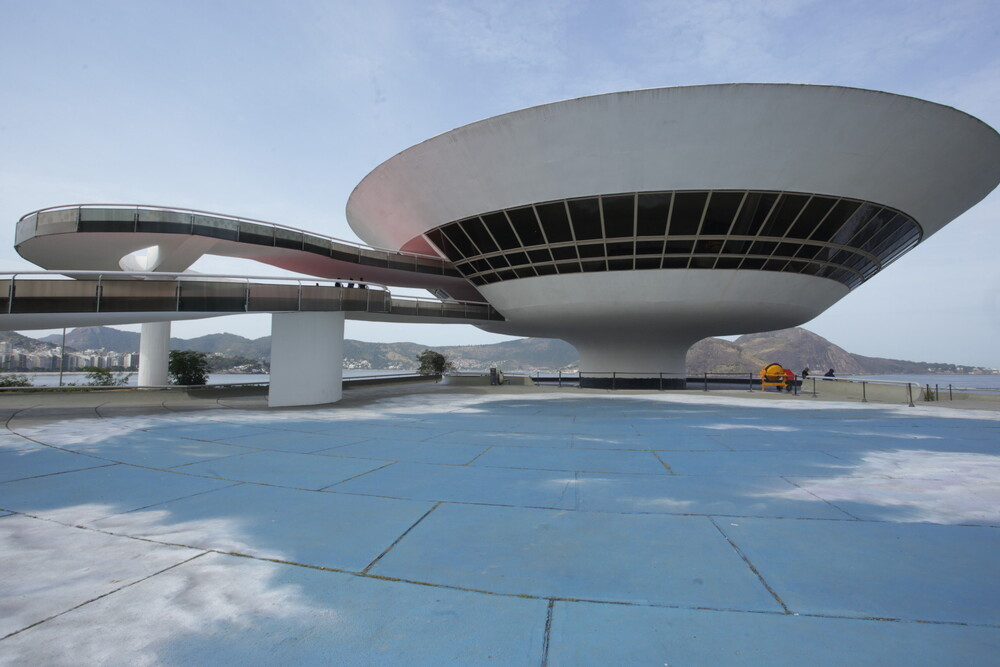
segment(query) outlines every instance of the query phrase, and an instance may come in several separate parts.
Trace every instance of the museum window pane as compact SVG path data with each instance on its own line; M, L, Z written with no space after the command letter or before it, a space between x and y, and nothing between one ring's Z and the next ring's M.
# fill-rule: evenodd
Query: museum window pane
M586 199L571 200L567 202L574 233L577 240L599 239L603 237L600 216L599 202L595 197Z
M799 239L809 238L812 233L831 211L837 202L835 198L814 196L801 212L799 216L787 233L788 237Z
M559 247L554 247L550 249L555 260L576 259L578 256L577 251L575 246L563 246Z
M748 194L729 234L740 236L756 236L773 207L778 198L778 193L768 192Z
M669 236L677 236L696 235L704 209L707 193L703 192L682 192L675 194L668 232Z
M634 242L630 241L618 241L616 242L610 242L606 244L608 256L613 256L634 255Z
M809 195L783 194L771 215L765 223L760 233L761 236L784 236L795 219L809 200Z
M528 257L526 253L522 252L516 252L512 253L507 253L506 257L509 263L513 266L525 265L529 263Z
M481 286L487 283L486 279L481 276L477 276L470 279L473 284L477 286Z
M860 202L848 200L839 200L826 217L808 238L824 241L830 241L836 234L858 210L861 205Z
M581 268L579 262L568 262L566 263L556 264L559 274L578 273L581 272Z
M629 259L608 259L608 270L613 271L628 270L632 270L633 266L633 261L630 257Z
M505 250L521 247L520 242L514 232L504 213L500 212L483 215L482 219L486 225L496 242Z
M870 252L879 245L894 232L897 227L897 223L902 217L887 209L877 216L879 225L874 220L859 233L852 241L849 245L862 248Z
M880 218L877 217L885 210L878 206L870 204L862 204L848 220L842 228L836 232L830 241L839 245L846 245L851 244L852 239L865 229L868 225L874 221L876 228L880 223ZM894 213L890 211L887 214L891 216Z
M663 239L658 241L637 241L635 245L635 254L642 255L660 255L663 251L664 243Z
M634 224L634 202L635 198L632 194L623 196L607 196L600 198L603 211L605 238L626 237L631 237L635 235Z
M500 280L508 280L513 279L517 276L513 270L504 270L496 272Z
M776 256L787 257L793 257L800 248L800 244L796 243L786 243L778 243L776 248L773 254Z
M539 249L535 250L526 251L532 263L537 263L552 262L552 257L551 252L547 249Z
M662 261L661 257L640 257L635 259L635 269L639 270L642 269L659 269Z
M488 262L484 259L474 259L469 262L474 268L476 272L483 272L492 270L492 268Z
M773 259L765 261L762 269L766 271L782 271L788 261L787 259Z
M485 274L482 278L486 284L490 284L495 283L501 281L498 275L494 273Z
M862 247L873 254L879 255L888 247L893 244L906 234L909 228L910 222L905 216L898 215L888 223L871 239Z
M801 273L809 275L814 275L818 274L821 270L823 266L813 263L806 263L801 269Z
M739 269L748 270L757 270L761 268L766 260L762 258L748 257L744 259L744 260Z
M555 202L534 206L543 227L548 243L568 242L573 240L565 207L564 202Z
M519 278L535 277L536 275L534 268L530 267L522 267L520 268L515 268L514 271L515 275Z
M686 257L664 257L662 264L662 268L667 269L687 268L689 258L685 256Z
M490 265L494 269L500 269L509 267L509 264L506 259L501 255L486 258L486 260Z
M535 269L538 275L550 275L556 273L556 267L552 264L539 264L534 266Z
M465 276L468 276L478 272L475 269L471 264L467 263L459 263L454 266Z
M583 258L604 257L606 253L604 244L587 244L578 246L579 257Z
M673 255L676 254L689 254L692 252L694 245L694 241L666 241L664 249L664 253Z
M744 192L713 192L710 197L700 233L702 235L723 235L728 233L744 195Z
M722 254L731 255L740 255L744 254L751 243L750 241L742 240L728 240L723 244Z
M661 236L665 235L672 193L656 193L654 194L642 194L638 195L637 214L637 236Z
M750 248L748 254L755 255L771 255L776 247L776 242L766 241L755 241Z
M742 261L742 257L724 256L720 256L716 263L716 269L737 269Z
M818 255L823 248L823 246L803 244L795 254L798 257L808 259L813 259Z
M498 249L481 220L477 217L463 221L462 226L477 248L483 253L496 252Z
M584 272L601 272L607 270L607 266L606 261L602 260L581 261L582 267Z
M529 246L542 245L546 242L536 218L534 211L531 207L525 207L521 208L513 209L507 211L507 215L517 234L525 246Z
M450 225L443 229L444 235L450 243L451 247L457 249L460 257L470 257L480 254L472 244L470 240L459 224ZM450 253L449 258L455 259Z

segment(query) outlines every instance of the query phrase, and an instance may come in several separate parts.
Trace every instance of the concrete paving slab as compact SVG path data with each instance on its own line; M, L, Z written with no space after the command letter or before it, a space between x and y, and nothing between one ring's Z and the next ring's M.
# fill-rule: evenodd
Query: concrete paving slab
M481 594L399 583L214 554L195 560L64 615L5 641L0 650L9 662L24 664L199 664L341 664L346 665L411 664L416 665L541 664L547 608L544 601Z
M107 461L125 463L144 467L161 468L169 468L185 465L193 462L209 460L244 454L255 450L244 447L226 444L171 437L144 438L140 436L114 437L95 446L74 445L74 451L98 457Z
M830 505L779 477L759 477L736 475L673 476L661 477L605 474L579 473L577 481L578 509L585 511L628 513L691 514L745 517L756 516L797 519L818 519L851 520L853 516Z
M232 482L208 479L120 465L102 467L4 483L0 484L0 508L48 518L70 524L85 524L110 515L129 511L170 500L229 486Z
M652 452L592 450L579 450L559 448L527 448L493 447L471 464L475 466L574 471L609 472L662 475L671 473Z
M108 532L207 549L343 570L361 571L433 507L433 503L316 492L242 484L153 506L139 512L115 516L96 522L94 526Z
M467 445L431 442L414 442L410 441L398 442L376 439L337 447L313 453L339 457L351 457L389 461L396 461L461 465L470 463L489 448L481 445Z
M11 433L0 433L0 452L8 451L29 450L39 447L38 443L32 441L17 434Z
M396 463L376 471L331 487L330 491L432 501L493 504L526 507L572 508L575 503L572 474L563 472L485 468L404 463Z
M46 447L39 446L33 449L20 449L12 451L0 450L0 482L4 482L21 479L109 465L109 462L88 456Z
M111 536L97 532L21 516L10 516L0 521L0 601L0 638L61 613L195 556L199 552L188 549ZM0 647L0 661L10 663L5 641Z
M362 441L365 437L355 435L351 436L313 433L303 433L286 430L272 430L266 433L239 436L230 438L221 438L215 441L239 446L265 450L307 453L318 451Z
M732 452L668 452L660 452L661 457L677 475L740 475L765 476L810 475L839 475L852 466L848 463L823 452L775 452L771 451L759 452L736 451Z
M548 658L550 666L630 664L641 665L697 665L730 666L763 665L798 667L802 665L824 666L861 665L871 666L898 665L928 666L992 664L1000 650L1000 629L938 624L925 624L699 610L687 610L586 603L556 602L553 609Z
M792 611L810 614L1000 625L1000 581L992 574L1000 548L1000 536L995 529L982 527L856 522L793 522L764 519L741 519L736 526L720 520L720 528L728 535Z
M226 480L257 483L311 490L318 490L386 465L383 461L341 458L284 452L272 452L262 451L181 466L174 469L186 475L198 475Z
M657 435L636 435L632 436L604 434L600 435L592 434L573 434L572 447L579 449L621 449L673 451L729 451L727 447L710 435L694 434L686 434L682 437L673 432L665 431Z
M978 664L994 653L1000 606L993 581L1000 499L997 414L933 407L876 406L742 392L616 392L501 387L464 389L422 385L351 390L339 404L305 409L269 410L260 395L231 409L219 399L153 396L158 392L112 392L99 398L56 397L47 409L14 414L0 445L28 434L41 443L121 459L125 464L0 483L0 523L32 521L61 529L60 556L86 566L87 542L74 536L91 531L123 543L153 540L240 552L243 556L204 555L67 612L57 594L41 607L50 619L0 642L0 663L198 663L237 660L250 663L487 663L535 664L661 662L662 646L681 663L794 663L926 661ZM323 461L376 467L318 492L271 485L307 482ZM320 454L277 450L206 460L199 457L240 449L204 436L235 442L326 443ZM638 457L656 454L682 474L592 473L589 464L632 470ZM243 475L259 477L260 483L232 482L189 474L240 457ZM105 571L129 572L131 551L101 550ZM546 598L562 593L629 598L615 605ZM46 588L71 590L76 580L54 570ZM164 400L198 410L164 413ZM395 580L389 569L432 582ZM34 557L28 548L16 550L7 561ZM827 456L840 468L816 472ZM187 474L138 467L171 465ZM555 461L567 470L541 470ZM494 461L523 467L494 469ZM12 396L18 410L31 402Z
M372 568L371 573L417 581L448 584L491 592L589 600L663 604L780 612L779 605L710 521L701 517L631 516L500 507L444 505L434 511Z

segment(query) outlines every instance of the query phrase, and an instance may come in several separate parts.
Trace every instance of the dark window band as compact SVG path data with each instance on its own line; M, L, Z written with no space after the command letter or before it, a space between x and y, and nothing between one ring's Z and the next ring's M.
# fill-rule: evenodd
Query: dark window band
M807 274L837 280L852 290L918 243L923 232L914 220L897 210L874 203L816 194L766 191L679 191L614 194L540 203L475 216L446 224L425 234L472 283L480 285L532 276L585 272L676 268L761 270Z

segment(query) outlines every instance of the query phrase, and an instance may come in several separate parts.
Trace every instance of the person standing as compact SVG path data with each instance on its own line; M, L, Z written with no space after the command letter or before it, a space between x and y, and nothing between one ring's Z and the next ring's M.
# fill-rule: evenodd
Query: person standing
M804 380L808 378L810 371L809 367L805 367L801 372L800 377Z

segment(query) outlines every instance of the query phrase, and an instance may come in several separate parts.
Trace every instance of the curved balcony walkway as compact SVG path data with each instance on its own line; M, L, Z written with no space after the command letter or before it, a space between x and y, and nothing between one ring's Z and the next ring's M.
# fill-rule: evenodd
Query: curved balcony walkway
M375 248L269 222L188 209L138 205L94 204L46 208L23 216L16 225L15 249L27 260L45 269L64 270L115 271L136 266L122 266L122 260L131 254L154 246L159 249L156 266L146 266L147 270L183 271L205 254L248 259L302 274L326 278L359 280L402 287L424 288L435 292L442 291L452 298L483 302L478 292L450 262L434 256Z

